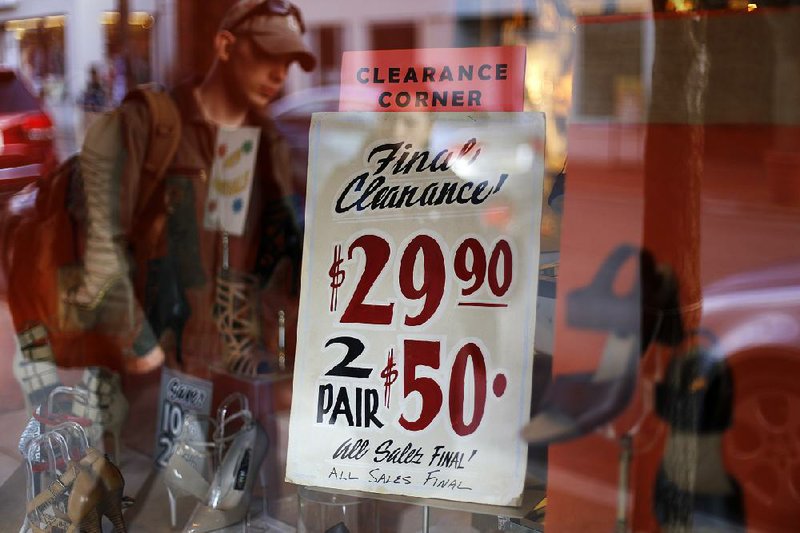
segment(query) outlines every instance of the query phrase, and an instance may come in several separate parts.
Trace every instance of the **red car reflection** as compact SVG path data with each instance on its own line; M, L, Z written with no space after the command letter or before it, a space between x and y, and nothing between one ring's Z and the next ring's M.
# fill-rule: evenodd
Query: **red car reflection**
M53 168L56 160L53 122L41 106L38 100L15 71L0 69L0 197L7 197Z

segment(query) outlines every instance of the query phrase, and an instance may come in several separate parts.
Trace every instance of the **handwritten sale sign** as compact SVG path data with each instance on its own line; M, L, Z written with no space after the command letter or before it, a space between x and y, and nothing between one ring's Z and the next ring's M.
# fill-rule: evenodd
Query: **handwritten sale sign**
M364 113L315 113L311 124L308 195L297 352L287 460L287 480L297 484L503 505L517 504L523 488L527 446L517 435L529 418L543 169L544 117L538 113L418 113L411 128L408 114ZM331 167L336 146L321 141L344 131L370 131L353 161Z

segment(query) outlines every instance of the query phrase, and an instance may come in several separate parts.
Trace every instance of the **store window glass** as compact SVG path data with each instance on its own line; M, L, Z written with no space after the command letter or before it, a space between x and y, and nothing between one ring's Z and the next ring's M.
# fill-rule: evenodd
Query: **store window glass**
M0 425L0 523L30 531L92 530L104 514L117 531L215 530L235 526L250 531L387 532L786 532L800 524L800 430L794 425L800 391L800 9L795 0L480 0L430 1L138 0L73 3L0 1L0 267Z

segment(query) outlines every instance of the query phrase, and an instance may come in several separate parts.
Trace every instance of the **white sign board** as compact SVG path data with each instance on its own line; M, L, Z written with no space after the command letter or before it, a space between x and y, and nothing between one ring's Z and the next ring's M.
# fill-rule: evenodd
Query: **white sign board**
M302 287L287 464L287 480L297 484L512 506L519 501L525 475L527 446L518 433L529 418L543 173L544 115L534 113L315 113L311 127ZM353 141L353 131L363 132L354 159L333 166L345 140Z

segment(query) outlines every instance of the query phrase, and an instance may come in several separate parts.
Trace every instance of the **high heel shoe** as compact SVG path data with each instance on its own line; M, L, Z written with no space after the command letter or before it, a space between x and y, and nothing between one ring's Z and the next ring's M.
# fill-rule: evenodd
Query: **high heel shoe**
M626 408L634 392L638 370L638 361L643 349L640 327L641 320L640 261L640 249L625 245L614 250L601 266L590 284L569 294L567 298L567 322L571 327L608 332L606 343L598 368L593 373L559 374L547 388L540 409L523 430L522 435L530 444L543 445L564 441L584 435L609 422ZM616 277L626 261L636 259L637 267L632 287L628 293L620 296L614 294L613 287Z
M258 280L256 276L224 269L219 272L216 279L214 313L218 329L224 341L224 363L228 371L238 375L255 376L269 372L270 368L263 346L262 335L258 313Z
M206 502L213 473L215 442L206 438L210 429L216 433L216 421L208 416L189 414L185 419L177 439L176 446L165 467L164 474L164 481L167 487L170 509L171 527L177 527L177 499L183 496L191 496L200 501Z
M533 445L543 445L561 442L586 434L610 421L625 408L635 389L639 354L638 335L629 335L625 337L612 334L608 336L600 365L594 374L580 373L557 376L542 398L542 406L523 430L523 438Z
M34 532L83 531L101 533L101 516L106 516L112 521L115 533L124 533L126 529L122 513L124 479L118 468L96 449L88 446L85 433L81 426L73 422L66 422L45 433L32 439L26 449L26 461L29 477L29 499L26 509L26 521ZM48 484L50 478L55 478Z
M208 505L202 505L197 507L185 529L184 533L204 533L217 530L237 523L244 519L249 509L253 481L259 474L261 463L266 453L267 445L266 435L257 423L242 431L235 436L230 448L211 485Z
M218 447L223 447L230 440L230 444L216 473L209 492L208 506L215 509L226 510L235 508L242 499L248 495L254 478L259 469L267 448L267 437L261 426L254 421L249 411L236 413L224 422L233 422L238 418L246 419L246 425L235 434L227 437L220 436L215 441Z
M99 520L103 515L109 518L114 527L115 533L126 533L126 528L122 512L122 508L124 485L124 479L119 469L103 454L96 449L90 447L80 463L83 471L75 481L74 487L71 491L67 507L68 516L73 517L90 516L93 507ZM96 531L100 533L102 529Z
M267 437L260 425L254 420L243 395L237 393L228 397L218 410L218 423L214 441L218 453L219 465L210 487L206 505L198 506L184 531L188 533L203 533L220 529L239 522L244 519L248 511L254 479L259 476L260 466L267 451ZM242 409L229 416L230 407L236 401L240 402ZM240 426L233 434L226 434L229 426Z

